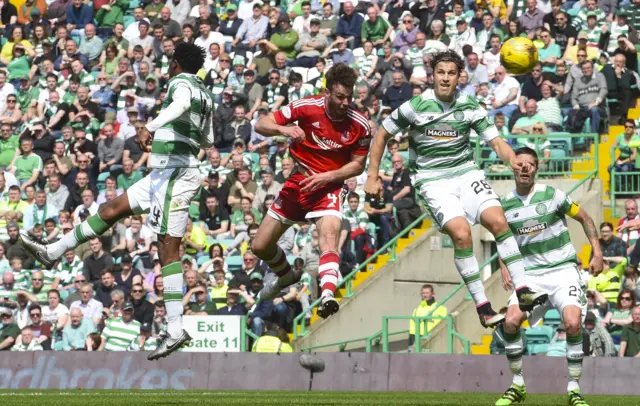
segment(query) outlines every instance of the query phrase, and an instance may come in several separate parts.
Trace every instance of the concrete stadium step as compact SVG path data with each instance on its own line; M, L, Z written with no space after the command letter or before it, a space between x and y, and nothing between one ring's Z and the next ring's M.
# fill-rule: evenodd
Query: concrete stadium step
M352 291L369 278L374 273L383 267L391 258L391 254L378 255L376 262L367 264L366 271L358 272L352 282ZM433 223L429 220L425 220L420 228L412 229L406 238L399 238L397 245L397 254L403 250L408 246L413 243L416 239L430 228ZM336 291L336 298L338 302L345 300L347 291L344 286ZM312 309L312 315L310 321L310 327L319 320L322 320L317 314L317 308ZM289 337L293 342L293 334ZM300 331L300 326L298 329L298 334Z

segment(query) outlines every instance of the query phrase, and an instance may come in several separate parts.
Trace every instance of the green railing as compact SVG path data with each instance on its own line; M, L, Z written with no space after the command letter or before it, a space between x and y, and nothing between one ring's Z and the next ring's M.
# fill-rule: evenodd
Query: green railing
M631 163L632 171L626 172L616 170L615 164L616 158L616 151L620 147L613 147L611 151L610 190L612 214L615 218L619 216L617 208L616 199L617 197L632 196L640 194L640 172L636 166L635 162Z
M562 149L559 145L563 143L566 145L566 154L579 146L586 148L592 141L596 146L599 142L599 134L548 134L543 137L550 141L552 153L548 160L548 164L546 168L555 170L539 170L539 176L551 176L586 175L567 193L571 193L592 177L597 177L598 171L598 148L594 148L595 152L592 156L558 157L552 151ZM355 276L377 257L388 249L391 257L388 261L393 262L397 260L397 241L429 216L425 213L403 230L345 277L339 284L338 288L346 287L345 299L353 295L352 283ZM501 161L491 151L490 147L482 147L477 143L476 148L476 161L480 167L484 169L488 177L512 176L511 168L506 168L506 172L491 172L490 167ZM308 334L307 327L304 320L306 313L302 313L293 320L293 334L295 340ZM320 348L334 346L345 348L349 344L355 342L364 342L370 346L376 335L368 337L345 341L314 348ZM442 305L465 286L463 282L449 293L438 305ZM534 137L530 136L510 135L506 139L526 140ZM571 171L571 164L579 162L587 169ZM496 253L479 268L483 268L498 258ZM321 303L319 298L310 305L308 311L311 311ZM563 165L568 164L568 169L563 171L556 171L559 165ZM534 146L541 146L541 140L538 138L533 140ZM433 314L434 309L427 317Z
M408 330L401 331L393 332L387 332L387 336L383 336L383 331L379 331L367 337L341 341L333 343L307 347L303 348L302 351L311 351L323 348L337 347L339 351L345 351L349 344L365 342L366 352L372 352L374 347L382 342L383 348L388 348L388 338L395 335L408 334ZM434 318L433 314L439 307L445 304L456 294L466 286L462 281L438 303L423 319ZM570 189L566 194L571 194L590 179L597 177L597 164L596 168L590 172ZM454 336L458 338L464 342L469 341L450 326L452 330L448 330L449 340ZM496 253L480 265L481 270L498 258L498 254ZM416 342L419 343L426 338L428 338L428 334L422 337L422 340L416 339ZM411 316L388 316L391 317L398 317L411 318ZM294 338L296 333L294 329Z
M366 266L379 256L389 250L390 256L389 262L395 262L397 259L397 244L398 240L409 232L414 228L422 223L427 216L427 213L423 213L418 219L413 222L406 228L384 245L371 256L361 264L360 264L339 283L337 287L339 289L345 286L346 292L343 298L350 298L353 294L353 280L359 272L366 269ZM294 319L293 324L293 328L294 340L308 333L304 319L306 314L303 312ZM317 298L310 306L308 310L310 312L320 304L321 300Z
M590 175L592 171L598 169L598 147L592 155L586 155L574 156L570 154L576 149L586 150L591 143L597 145L599 141L599 134L584 134L553 133L542 136L520 135L510 135L504 138L513 144L514 149L527 145L538 152L540 164L538 174L543 177L567 177L571 175ZM481 146L476 142L475 153L477 163L485 172L488 179L501 178L508 178L512 176L511 168L506 167L503 162L489 146ZM545 151L549 151L549 157L544 157Z
M394 320L400 320L413 321L416 325L415 331L414 352L421 353L430 352L423 349L421 343L432 336L429 331L422 332L421 325L433 320L446 320L447 326L447 354L453 354L455 351L455 339L460 340L463 346L463 350L464 354L470 354L471 348L470 341L455 330L454 321L453 316L431 316L427 315L422 317L410 316L382 316L382 329L368 337L350 340L346 340L341 342L302 348L301 351L306 351L311 352L319 349L337 346L340 352L346 351L348 344L359 343L358 348L362 348L364 342L365 352L374 352L374 349L381 345L381 352L389 353L389 337L400 335L406 336L410 333L408 329L397 331L390 331L389 326L389 321Z

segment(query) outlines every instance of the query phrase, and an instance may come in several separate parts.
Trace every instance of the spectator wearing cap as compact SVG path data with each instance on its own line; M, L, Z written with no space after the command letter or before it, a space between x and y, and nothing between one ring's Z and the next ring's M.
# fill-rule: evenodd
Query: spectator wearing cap
M254 198L252 202L252 207L258 210L264 205L266 198L269 195L277 196L281 189L282 189L282 185L274 180L275 176L273 169L270 167L261 168L259 174L262 182L257 189Z
M96 328L92 320L84 317L81 308L75 308L70 310L70 323L62 330L62 349L65 351L72 351L84 349L85 342L88 335L95 332Z
M317 60L325 50L328 45L327 37L319 33L320 29L320 20L314 17L310 22L310 26L309 30L301 34L295 46L297 53L297 58L288 65L293 66L298 66L310 68L314 66ZM302 18L300 16L296 18Z
M570 47L567 47L566 51L563 57L563 59L571 61L575 67L575 70L580 70L581 65L582 61L586 60L590 60L595 61L598 59L600 52L597 48L588 46L588 34L584 31L580 31L577 36L576 44ZM586 52L586 59L581 60L578 55L585 50ZM573 65L570 73L574 74L573 73Z
M242 92L238 96L239 102L243 103L248 107L248 111L246 112L245 117L247 120L251 120L261 105L264 88L260 84L256 82L256 74L254 70L245 70L243 74L244 78L244 87ZM245 140L248 142L250 137Z
M617 355L617 351L612 338L606 328L602 324L597 322L595 314L592 312L587 312L584 323L585 330L589 334L591 347L591 351L586 354L593 356L599 356L612 357Z
M218 30L221 34L225 36L227 42L225 44L225 51L230 52L232 48L231 47L232 42L236 38L241 26L243 25L243 19L239 18L237 10L237 5L233 4L229 3L226 7L227 17L219 26ZM268 18L267 23L268 25Z
M148 323L142 323L140 327L140 335L136 344L130 348L130 350L151 351L155 350L159 344L157 338L152 335L152 324L147 322Z
M98 351L127 351L131 346L136 343L140 334L140 329L141 323L134 319L134 305L128 301L123 304L121 318L112 318L107 320L104 329L101 334L102 342Z
M235 103L233 103L233 90L229 87L224 89L222 97L222 102L218 104L217 108L214 114L214 130L216 137L215 147L221 152L230 152L233 145L233 140L225 140L223 136L225 133L225 128L234 120L234 111Z
M252 4L252 14L250 18L249 17L245 18L238 12L239 16L243 19L243 23L239 28L235 37L231 45L232 48L239 49L254 50L256 45L266 36L267 30L269 23L269 18L263 15L261 3L256 2L241 2L240 5L245 7L249 4Z
M364 22L364 18L360 14L356 12L354 5L352 1L347 1L343 3L343 15L338 19L336 31L337 40L349 40L349 49L354 49L361 46L362 26Z
M115 274L115 280L117 284L123 291L126 297L129 297L132 291L134 285L142 283L142 275L138 269L134 268L132 259L130 255L124 254L121 258L121 271Z
M476 37L475 32L469 25L466 18L462 17L456 21L456 31L455 35L451 39L451 43L449 44L449 48L456 51L460 55L464 55L463 48L464 46L468 45L473 47L476 42Z
M583 30L586 26L587 20L589 15L595 15L597 19L596 23L599 27L605 24L607 19L607 16L604 10L599 7L597 0L586 0L582 5L573 21L573 25L579 30ZM613 15L611 15L611 20L613 19Z
M245 68L246 60L242 55L238 55L233 58L233 69L229 73L227 77L227 88L231 88L234 93L233 96L236 96L236 93L241 93L243 90L245 84L244 79L243 72Z
M0 329L0 350L9 351L16 343L16 339L19 335L21 331L17 324L16 324L13 316L11 310L5 307L0 307L0 319L2 326Z
M287 60L290 61L295 60L297 52L295 47L299 38L298 32L292 29L289 16L284 13L282 13L279 18L278 23L280 30L272 35L269 40L264 39L259 42L265 43L270 53L275 54L282 52L286 55Z

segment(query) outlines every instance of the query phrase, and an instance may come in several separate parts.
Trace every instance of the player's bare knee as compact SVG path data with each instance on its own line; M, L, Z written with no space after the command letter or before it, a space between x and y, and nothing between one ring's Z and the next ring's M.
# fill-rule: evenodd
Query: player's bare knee
M581 329L581 320L579 319L575 319L571 318L573 319L568 319L564 322L566 333L569 335L574 335L574 336L579 334Z
M265 254L266 245L259 240L258 239L254 239L251 244L251 251L259 258L263 259L263 258Z
M457 230L450 233L453 244L455 248L469 248L473 246L473 242L470 230Z
M504 329L507 332L512 334L515 333L522 323L523 313L515 306L511 306L507 312L505 316Z
M507 223L506 219L503 215L501 216L497 216L493 219L491 223L485 225L494 236L499 235L509 230L509 227Z

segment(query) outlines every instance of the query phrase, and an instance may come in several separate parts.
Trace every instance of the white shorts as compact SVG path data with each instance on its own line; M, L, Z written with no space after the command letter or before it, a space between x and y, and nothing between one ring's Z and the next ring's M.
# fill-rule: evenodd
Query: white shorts
M534 310L529 318L529 323L534 326L539 320L543 318L546 311L553 307L559 312L562 318L563 309L567 306L576 306L581 309L583 323L586 315L587 308L586 287L580 276L578 268L574 266L538 275L526 275L527 286L535 291L546 293L549 295L547 302ZM518 305L518 301L515 291L510 297L508 301L508 306Z
M148 175L133 185L126 191L131 209L137 214L148 213L147 224L154 233L161 235L169 235L173 237L183 237L186 229L190 202L196 195L201 185L201 176L198 168L169 168L165 169L155 169Z
M473 170L456 177L427 181L418 187L418 193L429 211L436 225L440 230L449 221L456 217L465 217L471 225L478 223L482 212L489 207L500 206L499 198L485 178L484 172L477 170ZM417 174L412 176L412 181L415 186L425 179Z

